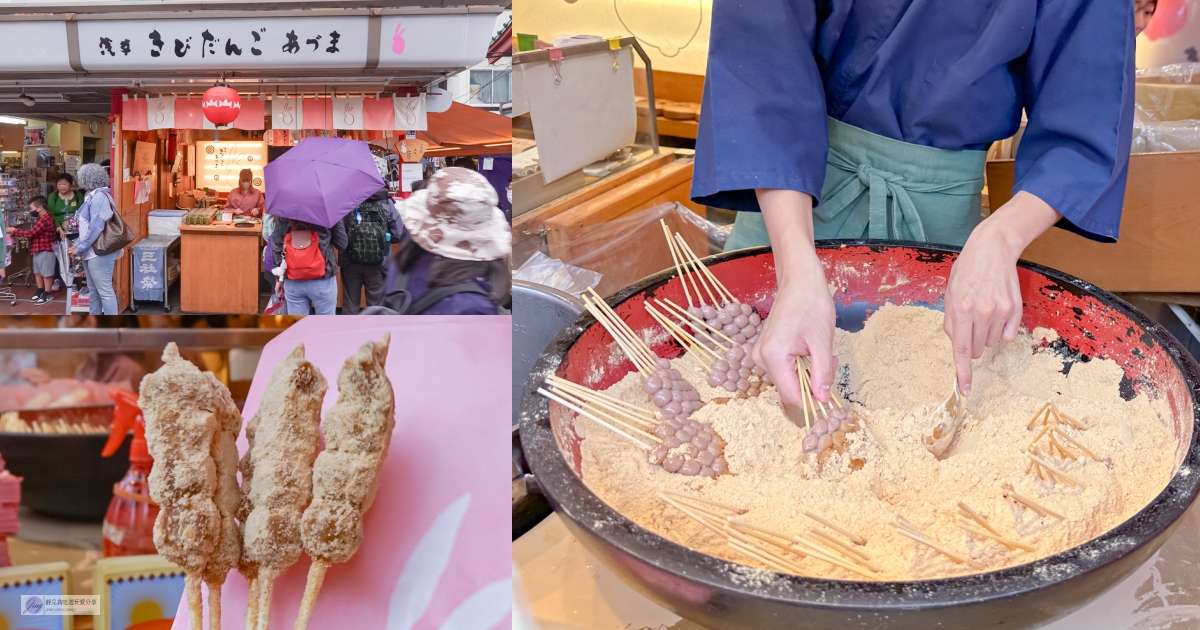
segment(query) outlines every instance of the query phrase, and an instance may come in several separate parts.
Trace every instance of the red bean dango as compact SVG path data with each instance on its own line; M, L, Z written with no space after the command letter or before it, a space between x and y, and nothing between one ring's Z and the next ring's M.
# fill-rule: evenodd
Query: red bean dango
M807 453L822 453L832 448L841 448L845 443L847 434L856 430L858 426L856 415L848 409L841 407L836 407L829 412L827 417L816 420L811 425L801 443L803 450Z
M731 339L737 344L753 343L761 331L763 321L751 305L735 302L731 302L722 307L715 307L710 305L694 306L688 309L691 314L702 319L710 326Z
M691 476L715 477L726 472L727 468L723 456L723 444L710 425L696 420L677 417L666 418L653 430L653 434L664 441L651 452L649 460L652 464L659 465L668 472Z
M684 379L679 371L670 367L670 362L665 359L658 359L655 371L643 381L643 391L651 396L651 400L664 419L679 417L687 418L702 406L700 395L693 386Z
M751 355L752 343L748 342L732 346L725 351L723 357L712 363L708 376L708 384L713 387L721 387L730 392L753 396L757 396L763 388L771 383L765 369L755 363Z

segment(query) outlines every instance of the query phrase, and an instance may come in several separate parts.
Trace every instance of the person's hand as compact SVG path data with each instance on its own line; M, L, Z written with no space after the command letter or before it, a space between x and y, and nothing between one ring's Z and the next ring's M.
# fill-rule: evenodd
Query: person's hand
M57 228L57 232L60 238L65 238L65 234L62 228L60 227L61 228Z
M811 375L814 394L821 402L829 401L836 360L831 354L836 316L834 305L821 264L814 252L808 264L795 270L781 283L769 315L765 321L763 330L752 351L752 356L757 364L765 367L775 384L783 402L802 405L797 367L797 357L808 356L812 361Z
M15 232L17 228L11 226L6 228L6 233L11 234Z
M944 330L951 340L959 387L963 394L969 394L972 382L972 360L981 357L985 349L998 343L1000 339L1011 341L1015 339L1020 325L1023 305L1017 273L1016 264L1025 247L1062 216L1034 195L1022 191L974 229L952 269L945 297Z
M278 296L282 296L284 289L284 284L281 280L277 280L274 291L274 294Z
M76 247L74 246L70 246L67 251L69 256L75 256L76 252Z
M51 375L45 370L38 368L26 368L20 372L21 379L35 386L49 383L52 379Z
M812 359L812 386L816 400L829 402L835 361L831 353L836 314L822 265L814 250L812 220L812 197L804 193L785 190L757 190L758 198L774 252L778 285L775 301L761 335L751 353L755 362L764 367L774 381L783 403L801 404L800 385L797 369L797 357L808 356Z

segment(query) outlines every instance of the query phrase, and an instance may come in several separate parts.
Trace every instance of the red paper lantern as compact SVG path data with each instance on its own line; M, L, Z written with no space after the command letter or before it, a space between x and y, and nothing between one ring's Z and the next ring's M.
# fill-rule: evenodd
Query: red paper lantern
M215 125L219 127L226 126L234 122L240 114L241 106L240 96L234 89L220 84L207 90L203 96L202 105L202 110L206 118Z

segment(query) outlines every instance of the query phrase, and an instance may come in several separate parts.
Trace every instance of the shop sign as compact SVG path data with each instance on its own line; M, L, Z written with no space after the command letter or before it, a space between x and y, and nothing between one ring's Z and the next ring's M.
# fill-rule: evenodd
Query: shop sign
M88 72L203 70L207 71L300 69L304 70L361 69L367 65L369 20L366 16L215 18L199 15L173 19L107 19L78 21L80 65ZM473 13L394 15L382 17L377 68L464 68L483 61L497 22L495 12ZM6 44L1 72L55 71L70 72L65 21L14 21L0 23L0 40Z
M181 69L228 70L298 66L316 69L361 67L367 59L365 19L353 17L297 18L278 17L219 19L200 18L156 20L85 20L78 23L81 66L90 71Z
M196 143L197 164L196 177L196 187L213 189L222 192L229 192L239 185L240 170L248 168L252 171L252 185L260 190L264 190L264 170L267 154L266 143L262 141L224 141L218 142L202 141Z

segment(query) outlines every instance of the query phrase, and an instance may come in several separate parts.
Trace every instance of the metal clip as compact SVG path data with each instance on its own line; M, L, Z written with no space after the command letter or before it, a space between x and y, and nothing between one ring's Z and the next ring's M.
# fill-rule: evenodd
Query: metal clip
M619 59L618 55L621 48L620 42L620 38L614 38L616 37L608 39L610 53L613 61L613 70L619 70Z
M555 75L555 84L561 84L562 80L561 71L561 62L563 58L563 50L559 47L552 47L548 49L548 53Z

